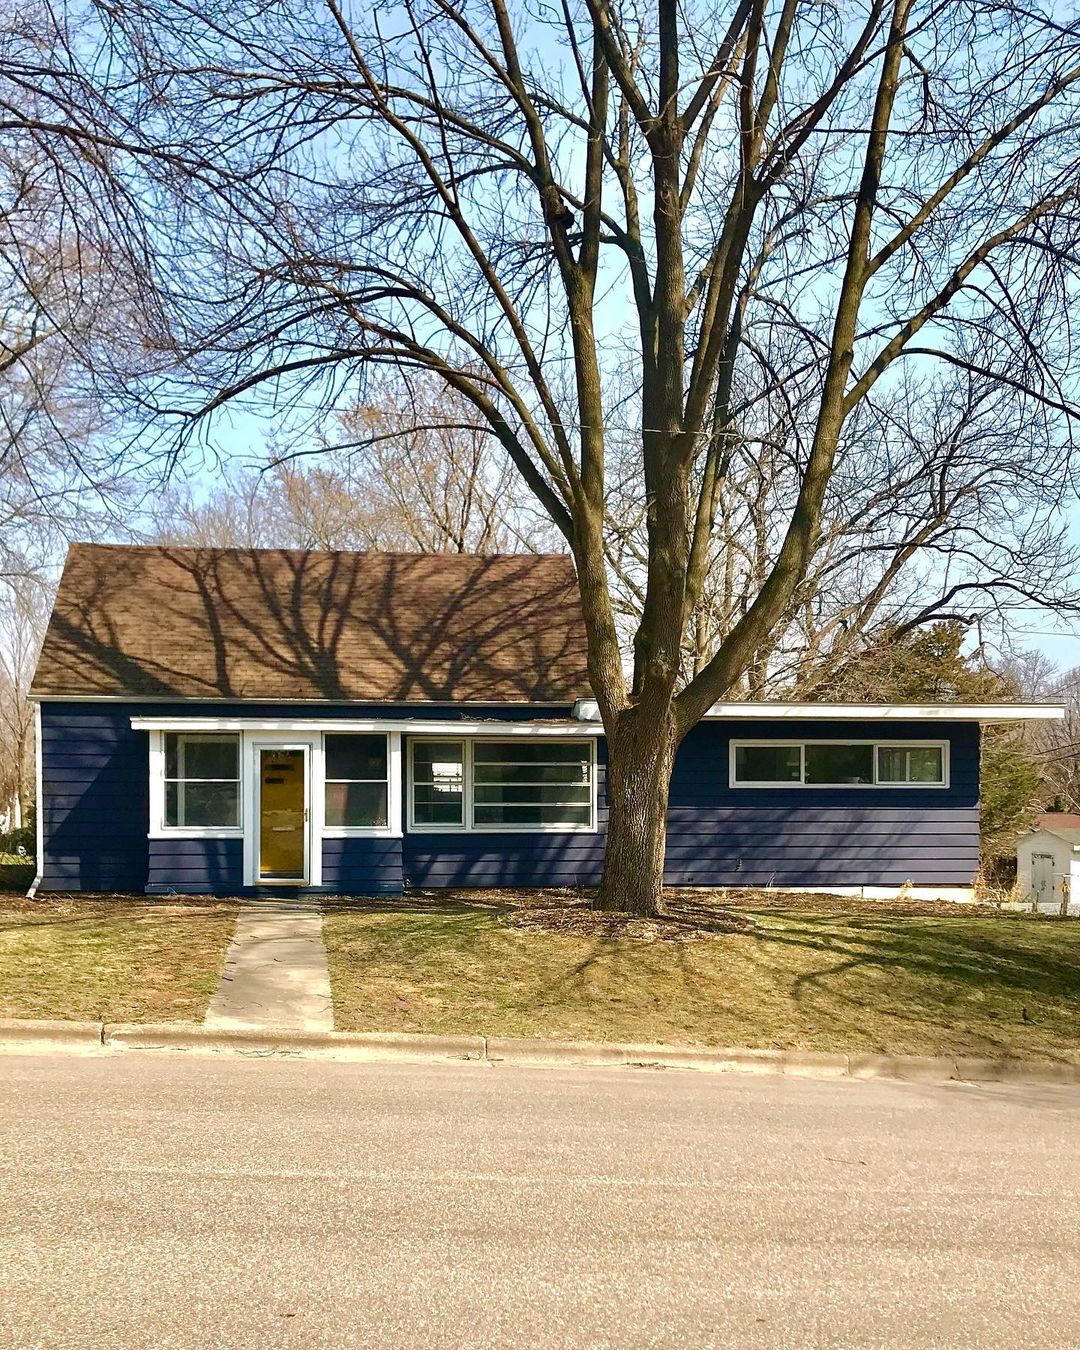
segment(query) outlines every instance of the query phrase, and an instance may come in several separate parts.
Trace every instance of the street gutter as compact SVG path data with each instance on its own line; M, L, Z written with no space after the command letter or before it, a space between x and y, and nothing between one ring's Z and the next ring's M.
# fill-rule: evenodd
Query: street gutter
M474 1036L440 1036L416 1033L279 1030L270 1028L218 1029L188 1023L130 1024L0 1019L0 1053L66 1052L116 1054L144 1051L245 1055L251 1057L312 1058L372 1062L470 1063L493 1068L504 1065L688 1070L718 1073L779 1074L812 1078L893 1079L913 1081L1008 1082L1080 1084L1080 1062L951 1056L892 1055L747 1048L717 1048L620 1043L598 1043Z

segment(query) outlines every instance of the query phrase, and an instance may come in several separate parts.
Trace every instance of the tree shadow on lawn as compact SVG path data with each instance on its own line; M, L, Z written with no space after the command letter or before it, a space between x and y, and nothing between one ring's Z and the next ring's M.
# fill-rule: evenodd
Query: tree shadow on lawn
M324 904L325 912L465 918L492 915L516 920L536 912L544 921L514 923L515 930L592 940L590 954L579 966L586 971L595 958L618 947L632 957L637 950L657 946L678 954L680 966L688 968L687 953L699 945L683 937L702 939L741 938L762 944L837 955L837 963L825 970L804 972L794 980L794 995L835 976L870 967L983 987L989 979L1022 990L1080 996L1080 926L984 910L973 915L968 909L944 915L938 910L874 914L842 905L823 914L771 905L760 910L761 923L753 922L755 907L745 900L749 925L732 927L732 912L725 905L685 896L672 897L658 922L595 914L589 909L586 891L521 891L477 892L444 890L389 897L335 897ZM599 931L548 925L549 916L561 914L611 923ZM1035 951L1027 943L1037 935L1041 947Z
M779 911L775 916L782 924L759 928L756 935L764 943L834 954L840 959L826 970L806 972L795 981L796 997L803 988L819 984L825 979L867 967L902 971L910 975L979 987L992 983L1018 990L1080 998L1080 925L1069 932L1039 924L1017 924L1006 918L979 921L981 926L1001 922L1001 935L971 931L970 922L930 918L913 922L902 919L851 917L838 929L838 915L816 917ZM1037 928L1043 944L1036 950L1028 945L1029 929Z

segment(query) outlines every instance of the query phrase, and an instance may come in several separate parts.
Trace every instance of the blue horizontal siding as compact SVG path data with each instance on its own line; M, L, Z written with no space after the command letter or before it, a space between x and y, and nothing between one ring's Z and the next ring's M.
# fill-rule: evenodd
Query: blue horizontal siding
M403 889L402 842L401 838L355 837L351 838L325 838L322 843L322 889L330 893L364 895L391 894L398 893Z
M679 749L672 781L666 873L669 884L721 885L838 885L969 884L978 864L978 727L970 723L860 723L846 722L707 722L692 731ZM42 707L43 820L45 851L42 890L239 890L243 882L241 840L148 840L147 735L132 731L129 719L149 705L48 703ZM607 815L603 740L599 741L599 832L431 834L407 833L403 840L364 838L323 840L323 889L332 893L391 894L404 884L421 887L575 886L595 884L601 872ZM951 744L951 782L947 788L815 788L733 789L727 780L731 737L753 739L948 739ZM553 715L542 708L454 708L389 706L153 704L153 713L165 716L231 715L258 718L394 717L531 719Z
M175 889L221 895L236 894L243 886L243 840L239 838L212 839L156 838L149 841L146 888L154 893Z
M46 704L42 705L42 765L43 799L40 805L44 843L41 890L108 891L143 891L148 877L148 737L132 731L129 720L134 709L125 705Z
M725 886L766 885L791 886L971 884L979 859L979 728L972 723L709 721L691 730L679 750L672 776L665 875L669 884ZM823 787L733 788L728 780L731 740L947 740L950 744L950 785L945 788L869 787Z
M406 885L430 889L449 886L480 888L546 886L563 887L592 886L598 882L603 862L604 834L569 833L521 834L510 832L494 834L406 835L404 863Z

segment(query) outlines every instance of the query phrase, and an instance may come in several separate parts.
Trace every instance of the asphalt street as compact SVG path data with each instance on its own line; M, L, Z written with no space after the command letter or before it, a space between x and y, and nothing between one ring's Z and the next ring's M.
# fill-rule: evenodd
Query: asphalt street
M0 1337L3 1347L529 1346L1080 1345L1080 1091L1071 1088L839 1082L650 1071L360 1064L131 1052L100 1056L12 1055L0 1058Z

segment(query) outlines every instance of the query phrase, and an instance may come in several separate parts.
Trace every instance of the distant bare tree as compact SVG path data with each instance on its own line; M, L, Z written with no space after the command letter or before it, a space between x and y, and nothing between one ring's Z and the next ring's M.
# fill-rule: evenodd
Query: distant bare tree
M48 614L50 597L48 589L32 578L21 577L0 583L0 821L6 821L9 829L20 829L26 821L28 807L33 800L34 764L33 707L28 698L30 684Z
M1042 777L1042 807L1080 814L1080 668L1059 671L1034 655L1025 660L1014 657L1007 668L1029 697L1061 701L1065 706L1064 720L1037 724L1028 729L1028 739L1039 764Z
M251 2L137 0L101 11L116 59L142 76L130 97L148 144L184 148L189 160L146 172L179 205L166 282L173 308L159 346L180 358L165 380L133 389L138 408L179 414L189 426L264 387L291 409L356 402L366 370L389 366L439 380L481 418L574 553L589 644L590 675L608 734L610 820L601 905L646 912L660 899L670 773L677 744L714 701L752 681L811 601L804 587L815 568L859 621L904 538L890 527L879 563L849 561L843 530L872 531L881 510L873 485L919 484L918 445L889 429L903 387L925 403L950 369L1015 396L1021 419L1068 459L1076 410L1068 378L1078 241L1080 18L1045 0L866 0L855 8L791 0L749 0L633 9L600 0L550 10L491 0L409 0L394 11ZM646 506L639 615L632 625L633 672L625 675L617 600L610 582L612 428L635 430L619 466L627 495ZM686 669L708 579L729 567L713 546L732 497L760 526L751 566L733 561L734 594ZM860 485L862 521L829 515L849 471ZM771 467L747 479L748 500L738 501L738 476L749 455ZM845 458L879 426L877 460ZM972 575L989 562L1007 583L1004 556L966 555ZM942 520L930 509L930 529L949 530L952 485L945 481ZM1046 521L1036 510L1021 544L1027 553ZM634 369L631 405L612 372ZM1008 518L1015 507L1006 475L999 505Z
M1059 504L1068 494L1069 459L1038 413L1033 418L1016 392L967 371L936 383L913 382L851 420L841 441L805 575L773 631L758 647L742 681L747 695L827 696L834 677L856 656L931 623L956 619L982 641L1008 642L1016 609L1035 608L1076 616L1080 554ZM764 582L790 516L794 430L778 426L778 439L761 446L738 446L722 489L706 582L687 640L687 667L697 671Z
M324 439L317 449L279 454L267 468L228 473L220 486L199 497L189 483L176 484L163 494L152 509L152 538L162 542L214 546L490 553L537 550L552 544L553 531L465 403L458 408L458 423L448 421L448 400L413 385L368 390L371 401L345 412L338 420L338 435Z

